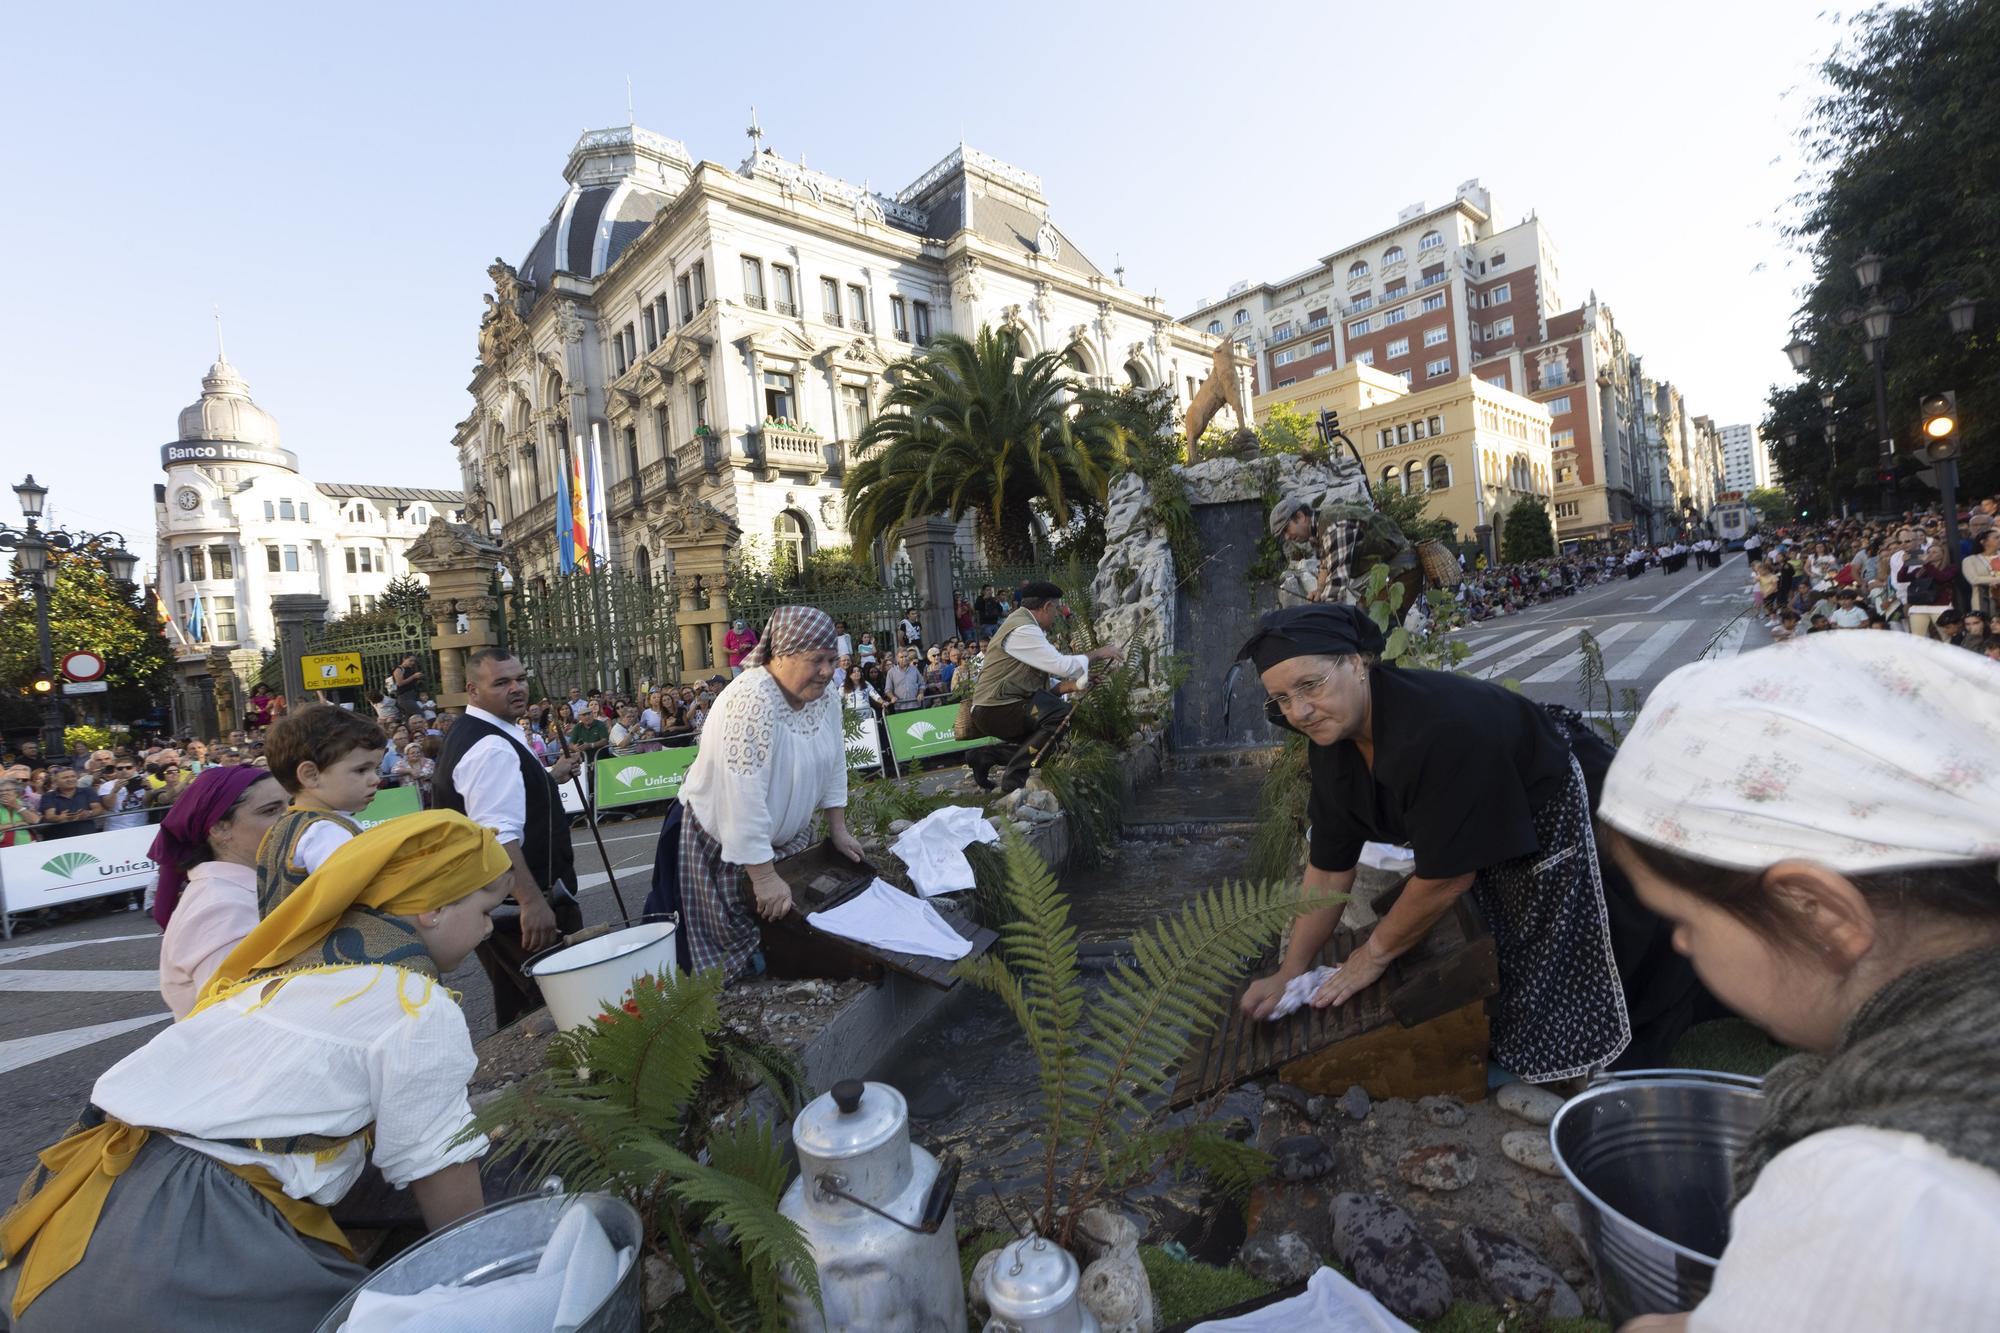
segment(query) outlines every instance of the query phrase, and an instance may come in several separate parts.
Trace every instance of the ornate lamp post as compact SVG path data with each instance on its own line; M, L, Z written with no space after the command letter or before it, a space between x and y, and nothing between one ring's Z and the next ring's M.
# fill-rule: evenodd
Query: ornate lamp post
M1913 297L1898 291L1881 289L1885 257L1873 251L1866 251L1855 260L1853 270L1864 304L1843 308L1831 317L1831 322L1844 329L1860 324L1863 331L1863 349L1872 366L1878 446L1878 467L1883 477L1882 505L1884 512L1894 513L1898 501L1894 478L1895 448L1887 417L1885 370L1886 345L1896 316L1921 308L1943 293L1941 288L1932 288ZM1956 335L1967 336L1972 332L1977 303L1961 294L1943 308L1950 328ZM1796 373L1803 375L1810 369L1814 347L1802 334L1795 337L1784 349Z
M51 761L65 753L64 726L49 623L49 601L55 586L57 568L49 562L51 550L70 555L92 555L117 582L130 584L139 559L127 550L123 536L115 532L93 533L41 527L47 490L29 475L13 488L25 522L23 529L0 524L0 549L14 550L16 580L28 586L35 604L39 655L44 756Z

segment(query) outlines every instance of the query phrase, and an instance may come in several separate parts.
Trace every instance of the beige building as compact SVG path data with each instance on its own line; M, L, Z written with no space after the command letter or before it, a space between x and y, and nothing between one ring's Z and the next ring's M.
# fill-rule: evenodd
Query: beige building
M1258 396L1252 410L1259 417L1281 403L1312 417L1329 408L1337 412L1343 429L1358 448L1372 488L1428 493L1427 514L1453 522L1461 542L1477 541L1492 558L1498 550L1506 509L1527 495L1551 501L1553 472L1550 412L1541 404L1477 378L1461 378L1418 389L1407 387L1401 376L1356 362Z

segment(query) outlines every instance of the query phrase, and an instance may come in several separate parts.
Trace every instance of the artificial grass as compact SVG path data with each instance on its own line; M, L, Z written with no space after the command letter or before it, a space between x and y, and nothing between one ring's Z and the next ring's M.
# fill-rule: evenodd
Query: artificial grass
M1700 1024L1690 1029L1676 1045L1672 1057L1673 1067L1712 1070L1761 1077L1775 1064L1796 1052L1790 1048L1775 1042L1759 1029L1744 1020L1731 1018Z

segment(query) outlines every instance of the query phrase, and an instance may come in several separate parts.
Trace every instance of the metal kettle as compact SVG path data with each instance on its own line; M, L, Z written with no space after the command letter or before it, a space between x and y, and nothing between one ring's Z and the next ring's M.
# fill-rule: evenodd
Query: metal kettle
M800 1225L814 1254L821 1294L821 1310L788 1283L783 1296L792 1328L812 1333L927 1333L939 1329L963 1330L966 1322L953 1207L959 1164L948 1156L944 1164L910 1140L907 1102L893 1086L848 1078L807 1105L794 1120L793 1139L801 1170L780 1201L780 1212Z
M1100 1324L1080 1300L1080 1270L1075 1258L1052 1241L1032 1233L1004 1246L985 1274L982 1292L991 1313L981 1333L1099 1333Z

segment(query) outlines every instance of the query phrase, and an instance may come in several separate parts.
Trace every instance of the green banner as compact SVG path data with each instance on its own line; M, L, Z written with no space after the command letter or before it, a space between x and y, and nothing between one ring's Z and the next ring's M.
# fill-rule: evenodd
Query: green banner
M413 785L380 789L368 805L354 817L356 823L365 830L394 817L420 812L422 808L421 793Z
M698 747L688 746L598 759L595 766L594 789L597 806L600 810L642 803L668 800L677 797L686 773L698 753Z
M885 720L895 758L905 762L976 747L991 743L985 738L961 741L955 735L957 708L955 703L930 708L890 713Z

